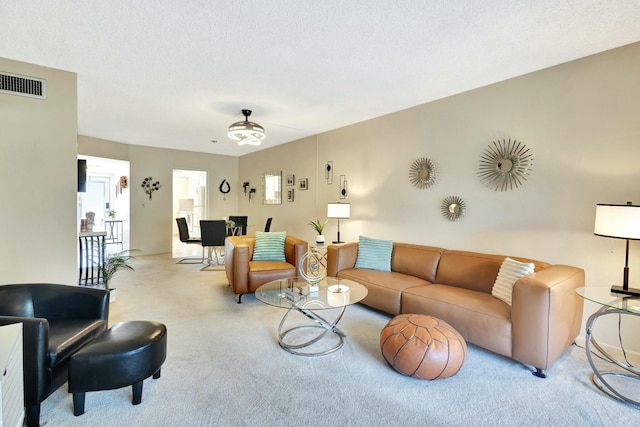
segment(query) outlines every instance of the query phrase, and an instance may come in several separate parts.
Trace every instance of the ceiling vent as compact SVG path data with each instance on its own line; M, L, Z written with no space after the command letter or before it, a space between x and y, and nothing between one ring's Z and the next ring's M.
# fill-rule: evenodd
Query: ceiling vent
M0 71L0 93L4 93L14 95L23 96L42 99L46 99L46 80L12 74Z

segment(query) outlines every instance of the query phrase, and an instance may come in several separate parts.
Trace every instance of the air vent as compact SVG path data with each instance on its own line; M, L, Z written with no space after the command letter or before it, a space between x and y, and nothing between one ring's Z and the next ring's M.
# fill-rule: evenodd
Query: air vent
M46 80L36 78L17 75L12 74L0 71L0 93L3 93L42 99L46 99Z

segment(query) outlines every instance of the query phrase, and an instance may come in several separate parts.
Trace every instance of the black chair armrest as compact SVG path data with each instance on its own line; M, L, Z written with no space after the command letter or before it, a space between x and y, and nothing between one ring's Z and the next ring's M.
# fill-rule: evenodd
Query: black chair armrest
M0 325L5 325L19 323L23 323L23 361L25 404L31 404L42 401L45 397L51 383L51 373L48 364L49 323L46 319L38 318L29 318L9 316L0 316Z

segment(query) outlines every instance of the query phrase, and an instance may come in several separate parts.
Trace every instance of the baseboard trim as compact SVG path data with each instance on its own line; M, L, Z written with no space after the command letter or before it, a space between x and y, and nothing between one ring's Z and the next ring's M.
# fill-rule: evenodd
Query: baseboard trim
M611 352L620 351L620 347L604 343L599 342L598 344L607 351ZM575 340L576 345L585 348L586 346L586 338L583 336L578 336ZM640 352L633 351L625 349L626 354L635 358L637 357L640 358Z

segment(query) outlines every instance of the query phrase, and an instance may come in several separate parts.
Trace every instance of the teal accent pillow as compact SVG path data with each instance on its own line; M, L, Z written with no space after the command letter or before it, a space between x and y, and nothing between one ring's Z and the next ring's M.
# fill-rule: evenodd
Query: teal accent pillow
M391 258L393 246L393 241L389 240L384 240L369 238L364 236L360 236L355 267L369 269L384 271L391 271Z
M255 236L255 242L252 261L282 261L286 262L285 253L285 247L286 231L278 232L266 232L256 231Z

